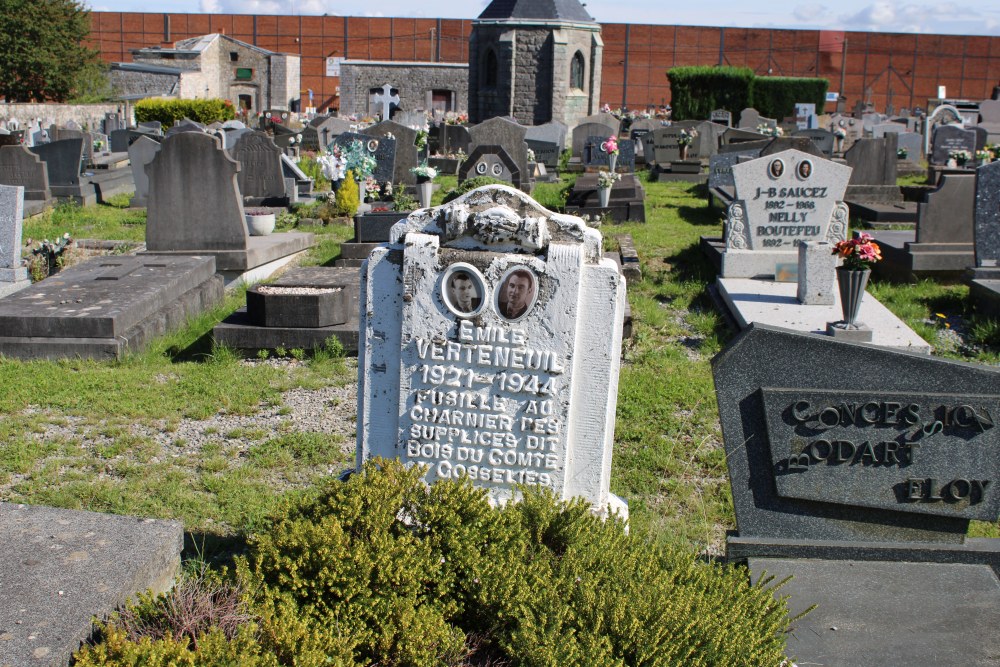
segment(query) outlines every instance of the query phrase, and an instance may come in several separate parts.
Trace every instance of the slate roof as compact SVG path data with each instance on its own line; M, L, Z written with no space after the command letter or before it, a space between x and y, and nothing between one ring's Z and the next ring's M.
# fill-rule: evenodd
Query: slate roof
M578 0L493 0L479 16L479 20L517 20L522 19L585 22L595 22Z

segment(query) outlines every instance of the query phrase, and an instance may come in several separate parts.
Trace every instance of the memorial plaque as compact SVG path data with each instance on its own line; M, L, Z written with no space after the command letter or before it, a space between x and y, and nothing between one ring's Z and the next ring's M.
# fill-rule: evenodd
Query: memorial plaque
M558 145L552 142L528 139L526 142L528 146L535 153L535 162L542 164L551 169L558 169L561 152Z
M792 542L814 540L860 542L891 542L899 550L905 542L962 544L970 518L996 522L1000 509L997 475L1000 471L1000 428L1000 373L996 369L952 361L753 325L712 361L740 538L769 537ZM943 555L947 562L960 562L957 550ZM839 359L864 372L849 372Z
M760 275L773 275L775 262L797 262L797 245L803 241L826 241L834 243L846 237L848 216L847 207L842 201L851 173L851 168L796 150L787 150L732 166L736 197L728 208L722 262L722 277L754 277Z
M486 186L443 206L416 212L393 227L391 243L371 252L362 284L362 348L359 355L358 465L376 455L427 466L426 480L465 478L486 489L495 502L516 497L518 484L551 488L561 498L581 496L603 512L613 500L608 491L624 303L624 282L615 263L602 258L601 234L578 218L546 211L524 193L505 186Z
M717 123L728 127L732 127L732 114L730 111L723 109L715 109L710 114L710 119L713 123Z

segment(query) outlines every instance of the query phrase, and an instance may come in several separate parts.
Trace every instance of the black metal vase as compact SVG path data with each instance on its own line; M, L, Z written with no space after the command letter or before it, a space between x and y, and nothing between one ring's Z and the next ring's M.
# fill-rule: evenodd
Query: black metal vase
M848 328L857 328L856 322L871 270L867 269L861 270L837 267L837 279L844 321Z

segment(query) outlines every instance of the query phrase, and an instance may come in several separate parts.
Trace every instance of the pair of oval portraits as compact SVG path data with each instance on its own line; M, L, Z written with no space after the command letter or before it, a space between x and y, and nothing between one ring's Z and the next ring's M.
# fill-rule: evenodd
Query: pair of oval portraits
M460 317L473 317L479 315L490 304L501 318L511 321L521 320L533 309L538 297L538 280L534 272L526 266L520 265L514 266L503 273L495 290L491 291L485 278L479 270L470 264L461 262L450 265L442 276L441 289L442 301L451 312Z
M806 180L812 175L813 165L811 160L803 160L797 164L796 173L800 180ZM775 159L769 165L768 171L771 177L775 179L780 178L785 172L785 162L781 159Z

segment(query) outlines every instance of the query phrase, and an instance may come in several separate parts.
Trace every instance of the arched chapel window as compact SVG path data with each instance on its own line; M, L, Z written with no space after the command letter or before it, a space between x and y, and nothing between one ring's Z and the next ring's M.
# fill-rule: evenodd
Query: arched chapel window
M583 90L584 88L584 77L585 63L584 58L581 52L577 51L573 57L571 64L570 79L570 87L573 88Z
M483 80L485 88L496 88L498 79L498 63L496 55L493 49L489 49L486 53L484 61L484 65Z

